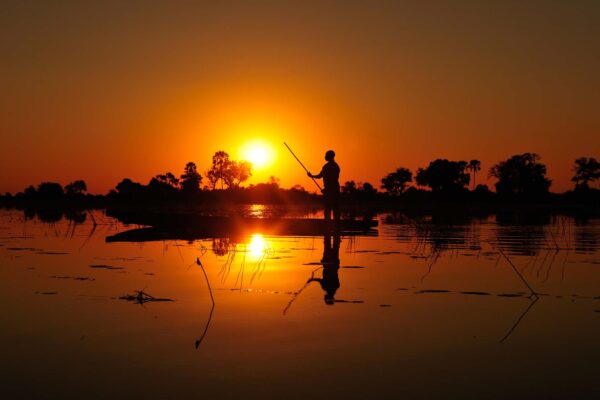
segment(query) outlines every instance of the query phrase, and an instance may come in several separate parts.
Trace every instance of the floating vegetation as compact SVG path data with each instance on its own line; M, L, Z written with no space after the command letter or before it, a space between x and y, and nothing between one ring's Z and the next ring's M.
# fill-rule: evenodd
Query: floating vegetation
M355 269L362 269L367 267L364 266L343 266L339 268Z
M112 266L108 265L98 264L96 265L90 265L90 268L97 269L118 270L122 270L125 268L121 267Z
M40 252L44 250L42 249L33 248L29 247L7 247L7 250L14 251L25 251L36 252Z
M105 260L122 261L134 261L142 259L144 257L111 257L107 258L103 257L95 257L92 259L98 260L102 260L107 261Z
M460 294L467 295L473 295L484 296L488 296L492 294L487 292L469 291L463 291L465 292L460 292Z
M452 292L450 290L436 289L424 289L426 290L422 290L415 292L415 294L434 293L448 293Z
M129 294L119 297L119 299L133 302L136 304L144 304L148 302L171 302L175 300L167 298L157 298L141 290L142 291L134 291L134 294Z
M335 299L334 302L337 303L347 303L358 304L362 304L365 302L362 300L351 300Z
M242 289L238 288L232 288L228 289L221 289L219 290L224 290L237 291L249 293L254 293L275 294L295 294L298 292L292 292L288 291L286 292L274 290L258 289L246 288Z
M500 253L499 252L489 251L484 251L480 253L481 256L485 256L488 257L492 256L496 256Z
M83 281L93 281L96 279L92 277L81 277L63 276L51 276L51 278L56 279L72 280Z
M485 296L494 295L500 297L513 298L517 298L524 297L525 293L521 292L509 293L502 293L496 294L487 292L475 291L467 291L457 292L449 290L441 289L424 289L413 292L415 294L425 294L448 293L453 293L465 295L474 295ZM410 289L404 288L399 288L395 290L408 290ZM556 297L562 297L561 295Z
M379 307L391 307L391 304L380 304Z
M46 295L57 295L58 293L59 292L49 291L44 291L42 292L36 291L35 294Z
M38 251L34 253L36 254L43 255L67 255L70 253L65 252L61 252L43 251Z

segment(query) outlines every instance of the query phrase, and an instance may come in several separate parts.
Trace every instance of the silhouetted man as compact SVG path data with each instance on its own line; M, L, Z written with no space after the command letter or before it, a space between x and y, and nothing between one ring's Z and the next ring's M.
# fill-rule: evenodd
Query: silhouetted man
M339 251L341 240L339 233L332 236L330 235L324 235L324 242L323 257L321 261L323 267L322 278L312 278L307 281L310 282L318 282L323 290L325 291L324 300L327 305L333 305L335 302L335 292L340 288L340 283L338 273L340 265Z
M340 189L339 180L340 168L334 160L335 156L335 152L332 150L328 150L325 155L325 159L327 162L322 168L320 174L314 175L308 172L309 177L317 179L323 179L324 187L323 191L325 205L324 216L326 220L331 220L331 212L333 211L335 222L339 221L340 217Z

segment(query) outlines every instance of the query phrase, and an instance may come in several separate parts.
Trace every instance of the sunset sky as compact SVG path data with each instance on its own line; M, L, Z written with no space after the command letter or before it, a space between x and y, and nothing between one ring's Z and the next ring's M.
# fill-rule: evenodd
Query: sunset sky
M570 189L573 159L582 156L600 157L600 1L177 1L145 1L134 2L50 1L3 1L0 17L0 192L21 190L27 185L45 180L64 182L84 178L91 192L105 193L125 176L145 183L154 175L168 171L180 174L187 161L194 161L204 175L214 151L223 150L239 160L251 145L260 143L272 157L249 182L256 183L277 175L284 187L300 184L311 189L312 184L282 144L285 140L315 174L320 169L326 149L335 149L342 169L341 179L378 183L382 176L400 166L416 169L437 158L482 160L482 180L491 165L509 156L528 151L540 153L553 183L551 191Z

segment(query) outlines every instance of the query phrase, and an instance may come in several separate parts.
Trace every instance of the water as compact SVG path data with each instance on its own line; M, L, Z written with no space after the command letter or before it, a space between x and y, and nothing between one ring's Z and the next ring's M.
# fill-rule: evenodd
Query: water
M105 236L129 229L97 211L92 215L47 223L15 211L1 211L0 216L0 318L1 390L6 398L256 398L271 399L404 397L409 398L588 398L599 394L600 270L600 221L580 220L562 216L518 217L509 215L449 221L384 214L377 235L339 238L340 268L319 265L321 259L336 259L336 237L269 237L257 232L242 232L238 238L219 238L189 242L105 243ZM136 290L167 301L135 302ZM134 294L133 301L119 299Z

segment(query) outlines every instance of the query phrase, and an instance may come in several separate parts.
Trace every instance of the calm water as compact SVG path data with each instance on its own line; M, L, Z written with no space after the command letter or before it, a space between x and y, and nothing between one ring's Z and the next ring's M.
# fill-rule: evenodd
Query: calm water
M64 219L51 223L25 218L21 212L0 211L0 350L2 365L0 388L3 398L258 398L265 399L344 398L510 398L559 399L589 398L600 394L600 251L600 221L582 221L564 217L520 218L505 216L442 223L433 219L383 215L377 236L333 237L267 237L258 232L242 232L238 238L219 238L189 242L105 243L106 236L128 229L99 212L77 224ZM139 302L120 298L138 290L167 301ZM340 268L320 260L334 261L339 253Z

